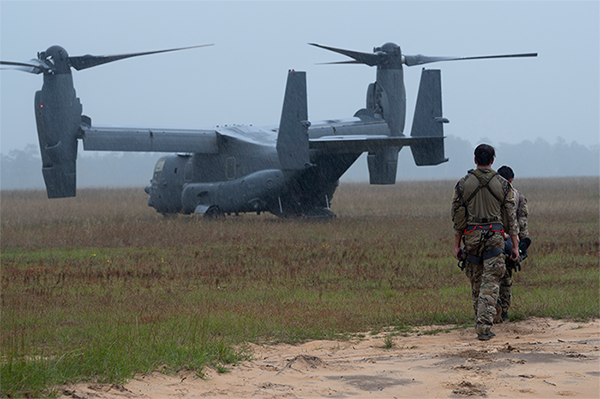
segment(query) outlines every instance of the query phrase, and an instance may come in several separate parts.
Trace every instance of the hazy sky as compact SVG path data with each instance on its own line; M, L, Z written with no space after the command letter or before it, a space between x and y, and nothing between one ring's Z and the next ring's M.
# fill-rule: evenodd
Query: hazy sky
M342 56L306 45L310 42L367 52L389 41L399 44L405 54L467 56L530 52L539 52L538 58L443 62L427 66L442 70L443 111L450 124L445 125L445 134L461 137L475 144L481 141L513 143L542 137L552 143L559 137L587 145L599 144L600 39L598 1L330 1L219 2L196 1L36 2L0 1L0 59L12 61L27 61L53 44L62 45L72 55L118 54L214 43L211 47L125 60L74 73L75 87L84 109L95 125L110 125L199 128L228 124L270 125L279 123L287 69L307 70L309 120L350 117L365 104L366 86L375 80L375 69L364 65L316 65L322 62L347 60ZM4 70L0 72L0 129L2 154L37 141L33 108L34 93L41 88L42 76ZM408 108L406 134L410 132L421 67L405 68Z

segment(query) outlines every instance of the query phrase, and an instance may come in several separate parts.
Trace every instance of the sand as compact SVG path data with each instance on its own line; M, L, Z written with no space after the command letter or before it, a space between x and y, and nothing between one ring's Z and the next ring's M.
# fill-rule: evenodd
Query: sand
M213 369L205 369L205 379L198 378L192 370L169 376L159 372L139 375L124 385L89 383L81 383L63 387L63 398L282 398L464 398L468 397L505 398L600 398L600 324L599 320L583 323L560 320L535 318L516 323L510 322L494 326L495 337L489 341L478 341L473 329L455 329L451 326L437 326L421 327L405 336L394 336L392 348L384 349L385 339L390 333L368 334L353 341L312 341L297 345L252 345L253 359L230 367L230 372L221 374ZM442 330L434 334L427 332Z

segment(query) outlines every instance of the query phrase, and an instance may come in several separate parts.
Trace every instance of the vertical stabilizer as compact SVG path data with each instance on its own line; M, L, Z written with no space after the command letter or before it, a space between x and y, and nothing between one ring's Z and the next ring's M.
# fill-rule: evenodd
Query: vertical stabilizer
M444 154L443 131L443 123L450 122L442 116L441 79L441 75L440 70L427 70L423 69L420 84L413 122L411 136L416 138L425 137L430 139L412 145L411 148L416 165L420 166L431 165L436 165L448 161Z
M308 122L306 77L306 73L289 70L288 76L276 147L281 165L284 171L296 171L305 169L310 162L308 128L311 124Z
M387 147L381 149L376 152L368 154L367 158L370 184L386 185L395 184L397 172L398 154L400 149L397 147Z

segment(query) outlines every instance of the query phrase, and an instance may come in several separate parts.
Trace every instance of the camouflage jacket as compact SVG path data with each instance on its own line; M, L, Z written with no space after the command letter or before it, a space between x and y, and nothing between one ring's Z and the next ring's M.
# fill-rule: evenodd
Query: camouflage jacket
M502 223L505 232L512 236L519 234L519 227L517 222L515 193L511 184L490 168L470 170L467 175L458 181L455 187L451 212L455 234L462 236L468 225L478 225L494 223Z
M514 188L514 194L516 202L516 215L519 228L519 240L529 236L527 220L528 220L527 200L520 191Z

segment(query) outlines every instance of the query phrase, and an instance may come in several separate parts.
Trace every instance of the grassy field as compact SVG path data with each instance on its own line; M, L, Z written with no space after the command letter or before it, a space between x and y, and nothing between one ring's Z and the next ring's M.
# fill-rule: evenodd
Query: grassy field
M1 192L1 393L3 397L52 396L64 382L86 380L120 383L142 371L193 369L200 374L208 364L222 370L252 355L244 344L250 342L297 342L310 339L346 339L360 332L388 330L395 334L423 324L444 323L473 326L469 284L452 257L453 234L449 211L454 181L399 183L393 186L343 184L337 191L332 205L339 218L329 222L304 222L278 219L270 215L244 215L211 222L198 217L163 218L147 206L143 189L80 190L76 198L49 201L40 191ZM529 200L530 228L533 243L523 269L514 277L512 320L533 316L584 319L599 317L599 178L566 179L525 179L514 182Z

